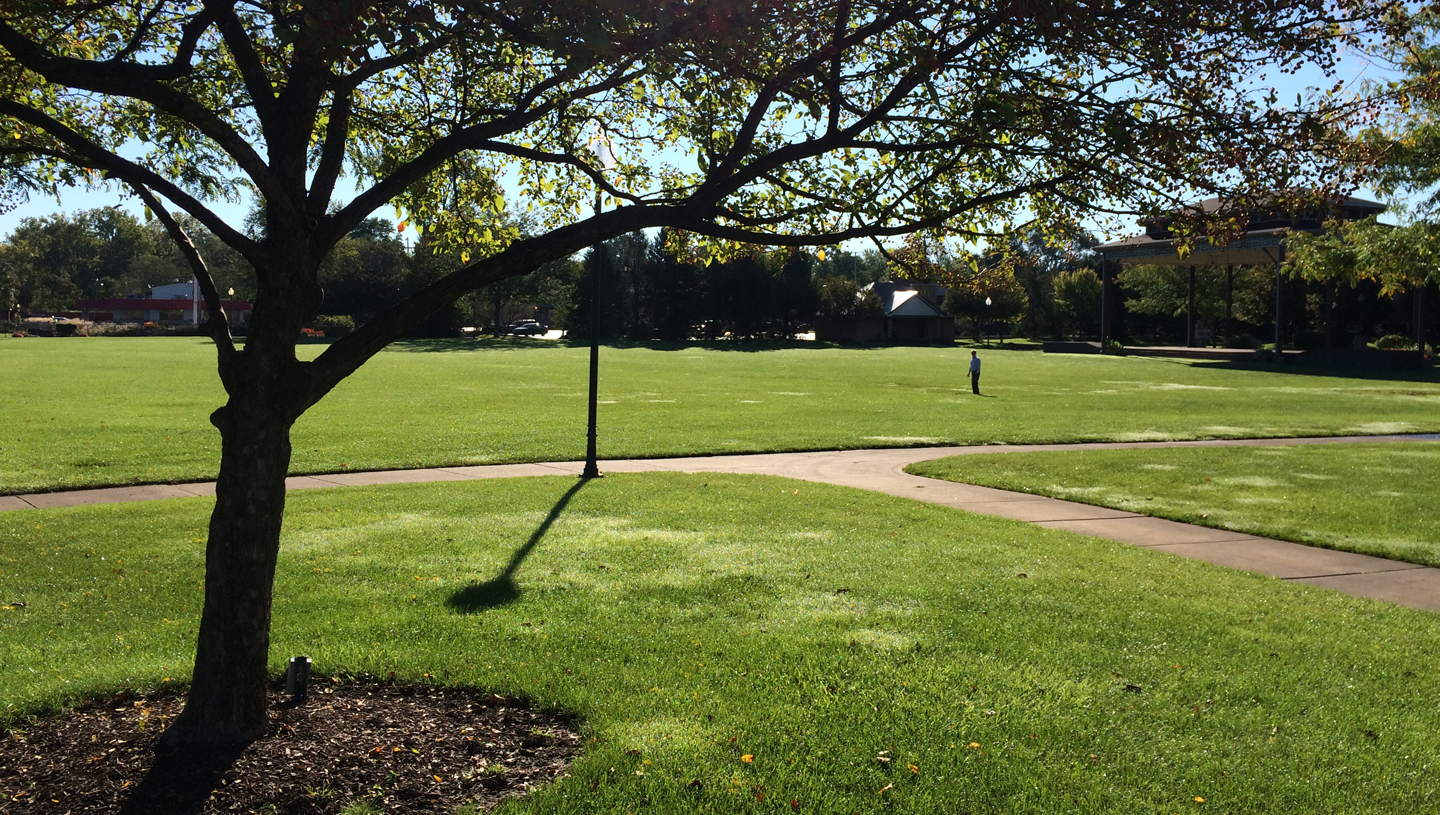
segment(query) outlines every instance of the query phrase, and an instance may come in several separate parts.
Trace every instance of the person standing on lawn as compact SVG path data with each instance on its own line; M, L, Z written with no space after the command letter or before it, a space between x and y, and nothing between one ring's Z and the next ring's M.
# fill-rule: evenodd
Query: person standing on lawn
M972 393L979 395L978 383L980 378L981 366L981 362L976 351L972 350L969 365L969 375L972 387Z

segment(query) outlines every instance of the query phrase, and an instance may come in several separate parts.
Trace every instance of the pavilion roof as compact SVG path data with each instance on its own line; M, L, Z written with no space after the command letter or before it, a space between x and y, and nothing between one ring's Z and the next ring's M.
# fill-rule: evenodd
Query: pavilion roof
M1096 251L1106 258L1126 263L1144 263L1160 265L1247 265L1276 263L1286 233L1292 231L1321 232L1326 218L1337 218L1343 221L1357 220L1382 213L1389 207L1384 204L1350 196L1340 196L1330 200L1325 211L1287 213L1276 209L1256 208L1241 210L1252 227L1227 244L1217 244L1206 238L1195 238L1190 255L1183 259L1179 257L1169 230L1173 215L1142 219L1139 223L1146 228L1146 233L1097 246ZM1189 205L1185 209L1211 215L1231 209L1223 198L1211 198Z

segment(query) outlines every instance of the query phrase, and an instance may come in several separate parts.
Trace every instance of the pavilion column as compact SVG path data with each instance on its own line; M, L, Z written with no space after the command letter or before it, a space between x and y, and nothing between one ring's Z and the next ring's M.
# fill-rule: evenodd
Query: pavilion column
M1196 268L1193 264L1187 267L1188 272L1186 302L1186 347L1197 347L1195 297L1196 285Z
M1423 281L1412 287L1413 295L1413 334L1416 345L1423 355L1426 350L1427 339L1425 306L1426 292L1426 285Z
M1328 349L1335 347L1334 336L1335 331L1334 308L1336 285L1334 278L1325 282L1323 291L1324 347Z
M1225 304L1225 335L1227 342L1234 336L1233 307L1234 265L1228 265L1226 269Z
M1100 262L1100 279L1101 285L1099 338L1101 346L1101 353L1105 353L1108 336L1108 261L1102 254Z
M1283 312L1284 284L1283 275L1281 270L1285 259L1285 250L1284 243L1279 243L1275 268L1275 357L1277 363L1283 362Z

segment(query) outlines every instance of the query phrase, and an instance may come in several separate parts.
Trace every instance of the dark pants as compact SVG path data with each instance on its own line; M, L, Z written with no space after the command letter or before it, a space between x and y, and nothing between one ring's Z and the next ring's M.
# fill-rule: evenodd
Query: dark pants
M980 371L970 372L970 376L972 387L972 393L976 394L980 393L978 385L980 377Z

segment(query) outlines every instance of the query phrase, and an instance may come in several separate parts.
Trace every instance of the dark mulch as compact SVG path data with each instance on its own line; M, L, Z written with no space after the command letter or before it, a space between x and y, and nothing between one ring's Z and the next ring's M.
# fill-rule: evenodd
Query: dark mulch
M144 696L124 694L6 733L0 744L0 813L83 813L337 813L360 798L371 802L376 810L451 814L468 801L484 808L561 776L580 744L571 720L530 709L523 700L453 688L359 680L342 682L316 679L306 704L292 707L278 687L271 690L271 723L267 736L241 750L208 754L192 750L157 754L154 741L183 705L183 696L168 692Z

